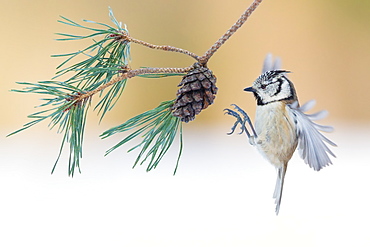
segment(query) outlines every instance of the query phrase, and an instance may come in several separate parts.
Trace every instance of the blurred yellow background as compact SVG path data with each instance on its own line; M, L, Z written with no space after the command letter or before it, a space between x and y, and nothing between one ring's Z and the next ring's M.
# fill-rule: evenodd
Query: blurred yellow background
M195 119L196 124L216 125L222 122L230 124L230 118L223 116L223 109L233 103L237 103L248 111L253 117L255 108L254 98L242 90L245 86L249 86L260 73L262 62L266 53L270 52L281 57L283 61L283 68L293 72L290 77L295 84L301 103L313 98L317 100L316 110L327 109L330 113L328 121L368 123L370 119L369 96L370 87L368 71L370 59L370 1L351 1L289 0L271 1L265 0L247 22L214 56L209 63L210 68L218 78L217 84L219 90L215 103ZM20 87L14 83L20 81L34 82L51 79L56 71L56 66L63 60L49 55L67 53L84 48L90 42L57 42L55 33L60 32L75 34L86 34L85 31L58 23L59 14L80 23L84 19L105 23L111 25L108 15L108 5L112 8L117 19L126 24L133 37L155 44L166 44L186 49L201 55L232 25L251 2L242 0L225 1L197 0L177 1L163 0L153 1L143 0L89 1L85 0L49 1L3 1L0 16L2 23L1 87L0 96L2 109L1 126L2 131L13 131L29 120L25 116L34 112L33 107L41 103L38 95L11 93L10 89ZM174 98L180 78L152 79L132 78L129 82L125 92L117 107L108 114L102 124L107 127L121 123L129 117L154 107L162 101ZM195 61L185 55L155 51L133 44L132 49L132 69L142 66L159 67L187 67ZM97 115L90 112L90 118Z

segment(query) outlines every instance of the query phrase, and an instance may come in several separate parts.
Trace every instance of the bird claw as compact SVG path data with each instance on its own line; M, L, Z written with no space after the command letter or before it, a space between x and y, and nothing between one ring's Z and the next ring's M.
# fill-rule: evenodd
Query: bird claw
M250 122L250 119L248 115L245 111L235 104L232 104L232 105L236 110L242 114L243 118L243 124L247 123L245 122Z
M223 113L234 117L237 119L231 129L231 132L227 133L229 135L233 134L236 128L239 123L243 126L243 122L244 122L238 113L230 109L226 109L228 108L224 109L225 113ZM242 126L241 128L241 132L237 134L242 134L244 130Z
M236 111L229 109L224 109L225 113L225 114L230 115L236 118L237 119L233 126L232 125L231 132L226 134L230 135L233 134L236 128L239 123L241 124L241 132L237 134L242 134L244 131L250 140L251 136L246 127L246 123L248 122L248 123L251 128L253 132L253 134L256 138L257 135L252 124L250 119L247 113L238 106L235 104L230 105L233 106Z
M238 124L240 123L241 127L241 132L237 134L242 134L244 131L247 135L249 139L251 136L248 131L245 124L247 122L251 125L250 119L246 112L240 108L240 107L235 104L230 105L233 106L236 111L229 109L225 109L225 114L230 115L236 118L237 119L233 126L232 125L231 132L226 134L231 135L229 134L233 134ZM254 133L254 131L253 126L251 126L253 130Z

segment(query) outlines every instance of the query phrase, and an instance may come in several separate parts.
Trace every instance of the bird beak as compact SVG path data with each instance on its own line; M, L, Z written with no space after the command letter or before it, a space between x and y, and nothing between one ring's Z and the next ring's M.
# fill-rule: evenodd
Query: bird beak
M257 92L255 91L257 90L252 87L248 87L243 90L245 91L250 92L254 92L252 93Z

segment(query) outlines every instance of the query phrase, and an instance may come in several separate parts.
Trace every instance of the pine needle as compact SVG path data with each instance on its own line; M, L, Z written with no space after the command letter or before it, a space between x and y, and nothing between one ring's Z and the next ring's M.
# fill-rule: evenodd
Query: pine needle
M178 133L180 133L180 148L174 173L175 175L182 152L182 123L179 118L173 116L171 110L174 100L162 102L157 108L147 111L128 120L124 123L108 130L104 132L101 136L104 139L113 135L131 130L136 130L127 136L121 141L108 150L107 149L106 156L113 151L137 137L141 136L142 140L139 144L128 150L130 152L136 149L141 148L141 149L134 164L134 168L137 164L141 165L147 162L147 171L154 170L172 145Z

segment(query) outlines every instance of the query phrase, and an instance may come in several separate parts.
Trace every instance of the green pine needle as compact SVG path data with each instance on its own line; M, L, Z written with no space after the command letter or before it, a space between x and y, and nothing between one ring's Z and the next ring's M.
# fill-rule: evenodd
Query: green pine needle
M82 157L82 148L84 132L86 121L87 111L89 104L78 103L71 106L71 107L67 112L64 117L63 125L61 127L64 133L63 139L57 159L52 170L52 174L53 173L59 160L65 143L69 143L69 161L68 174L73 177L76 167L81 174L80 165L80 160Z
M121 141L108 150L107 150L106 155L107 155L121 146L127 143L135 138L140 136L142 139L141 143L128 150L130 152L140 147L141 149L137 158L134 164L134 168L138 164L142 165L144 162L148 162L147 171L149 171L157 167L157 166L169 149L173 143L178 132L180 135L180 149L174 173L175 175L182 152L182 123L179 118L173 116L171 112L171 108L174 102L173 100L163 102L157 107L151 110L145 112L132 118L120 125L105 131L101 136L103 139L113 135L119 133L131 130L135 130Z
M80 173L80 160L82 156L82 148L87 112L91 102L91 95L85 93L97 91L100 99L93 109L98 111L102 119L108 111L113 108L125 89L127 78L116 82L108 87L103 87L115 77L126 70L130 61L130 43L117 37L128 32L127 28L116 20L111 9L109 9L109 16L115 27L87 20L83 21L96 27L91 27L77 23L65 17L61 17L60 23L90 31L89 35L57 34L63 37L59 41L70 41L88 39L92 39L92 44L79 51L53 56L66 59L57 67L56 76L49 81L42 81L37 83L17 82L26 88L14 90L12 92L29 93L35 93L43 96L43 103L37 107L44 109L28 116L31 120L20 129L8 135L13 135L43 121L48 119L50 129L57 128L59 133L64 135L56 161L52 170L53 173L65 147L69 147L69 163L68 174L72 177L77 169ZM103 133L101 137L105 138L114 134L131 130L136 130L106 152L107 154L137 137L143 138L140 144L130 149L131 151L140 147L141 150L134 165L148 163L147 171L154 169L165 155L173 143L179 132L180 148L174 173L176 172L182 151L182 127L180 119L170 114L174 100L163 102L156 108L132 118L126 122ZM139 75L145 78L160 78L170 76L179 76L184 74L172 73L159 73ZM76 63L71 62L76 58L81 58ZM64 81L59 78L68 77Z
M123 41L118 41L114 38L123 32L128 33L126 26L122 29L122 24L115 19L111 9L109 9L109 14L110 18L116 27L112 27L105 24L85 20L85 22L95 24L103 27L105 29L94 28L88 27L77 23L64 17L59 22L68 25L93 31L93 33L86 36L57 33L65 37L57 40L67 41L84 39L89 38L102 37L100 41L93 40L93 44L82 50L67 54L53 55L53 57L66 57L66 60L57 67L58 70L54 79L58 78L63 75L72 73L72 76L64 82L74 85L80 89L86 91L90 91L94 90L100 86L107 83L124 68L130 63L130 43ZM105 95L101 93L101 99L95 107L100 115L102 119L108 111L112 109L124 90L126 84L126 80L122 80L106 91ZM64 68L70 61L79 56L85 57L84 60Z
M59 154L52 171L53 172L58 162L65 143L69 143L69 149L70 153L69 162L69 175L73 176L76 167L80 170L79 162L82 155L82 147L84 130L86 119L86 115L89 104L88 99L78 103L74 100L74 96L82 92L73 86L63 82L53 81L42 81L37 83L19 82L19 84L28 86L21 90L11 90L15 92L40 94L52 96L41 100L46 101L38 107L44 107L49 106L49 109L40 111L29 115L28 118L34 119L26 124L20 129L9 134L8 136L13 135L47 119L51 120L49 126L51 130L57 125L59 133L64 133L64 137L61 145Z
M112 27L108 25L91 21L84 21L98 26L98 28L93 28L82 25L64 17L59 22L68 25L89 30L91 34L85 36L66 34L57 34L64 37L58 40L78 40L90 38L102 38L98 41L92 39L92 44L86 48L79 51L60 55L54 55L54 57L66 57L66 60L57 67L58 70L55 77L50 81L42 81L37 83L17 82L26 88L13 90L13 92L28 93L35 93L45 96L40 100L45 101L37 107L45 109L27 116L33 121L28 122L21 128L9 134L8 136L13 135L29 128L47 119L50 121L49 128L58 127L58 133L63 133L64 135L60 148L59 154L52 170L54 171L64 149L65 144L69 144L69 167L68 172L70 176L74 175L75 170L80 170L80 160L82 156L82 147L87 111L90 105L91 96L79 101L78 96L83 94L88 91L91 91L108 82L124 68L125 68L130 60L130 46L128 42L123 42L115 39L115 37L123 32L128 33L127 27L122 28L122 26L114 17L110 8L109 16L116 27ZM95 107L102 118L115 104L121 95L125 87L127 79L123 79L112 86L100 92L100 100ZM66 65L78 56L83 56L85 59L69 66ZM72 74L66 81L57 81L62 75Z

